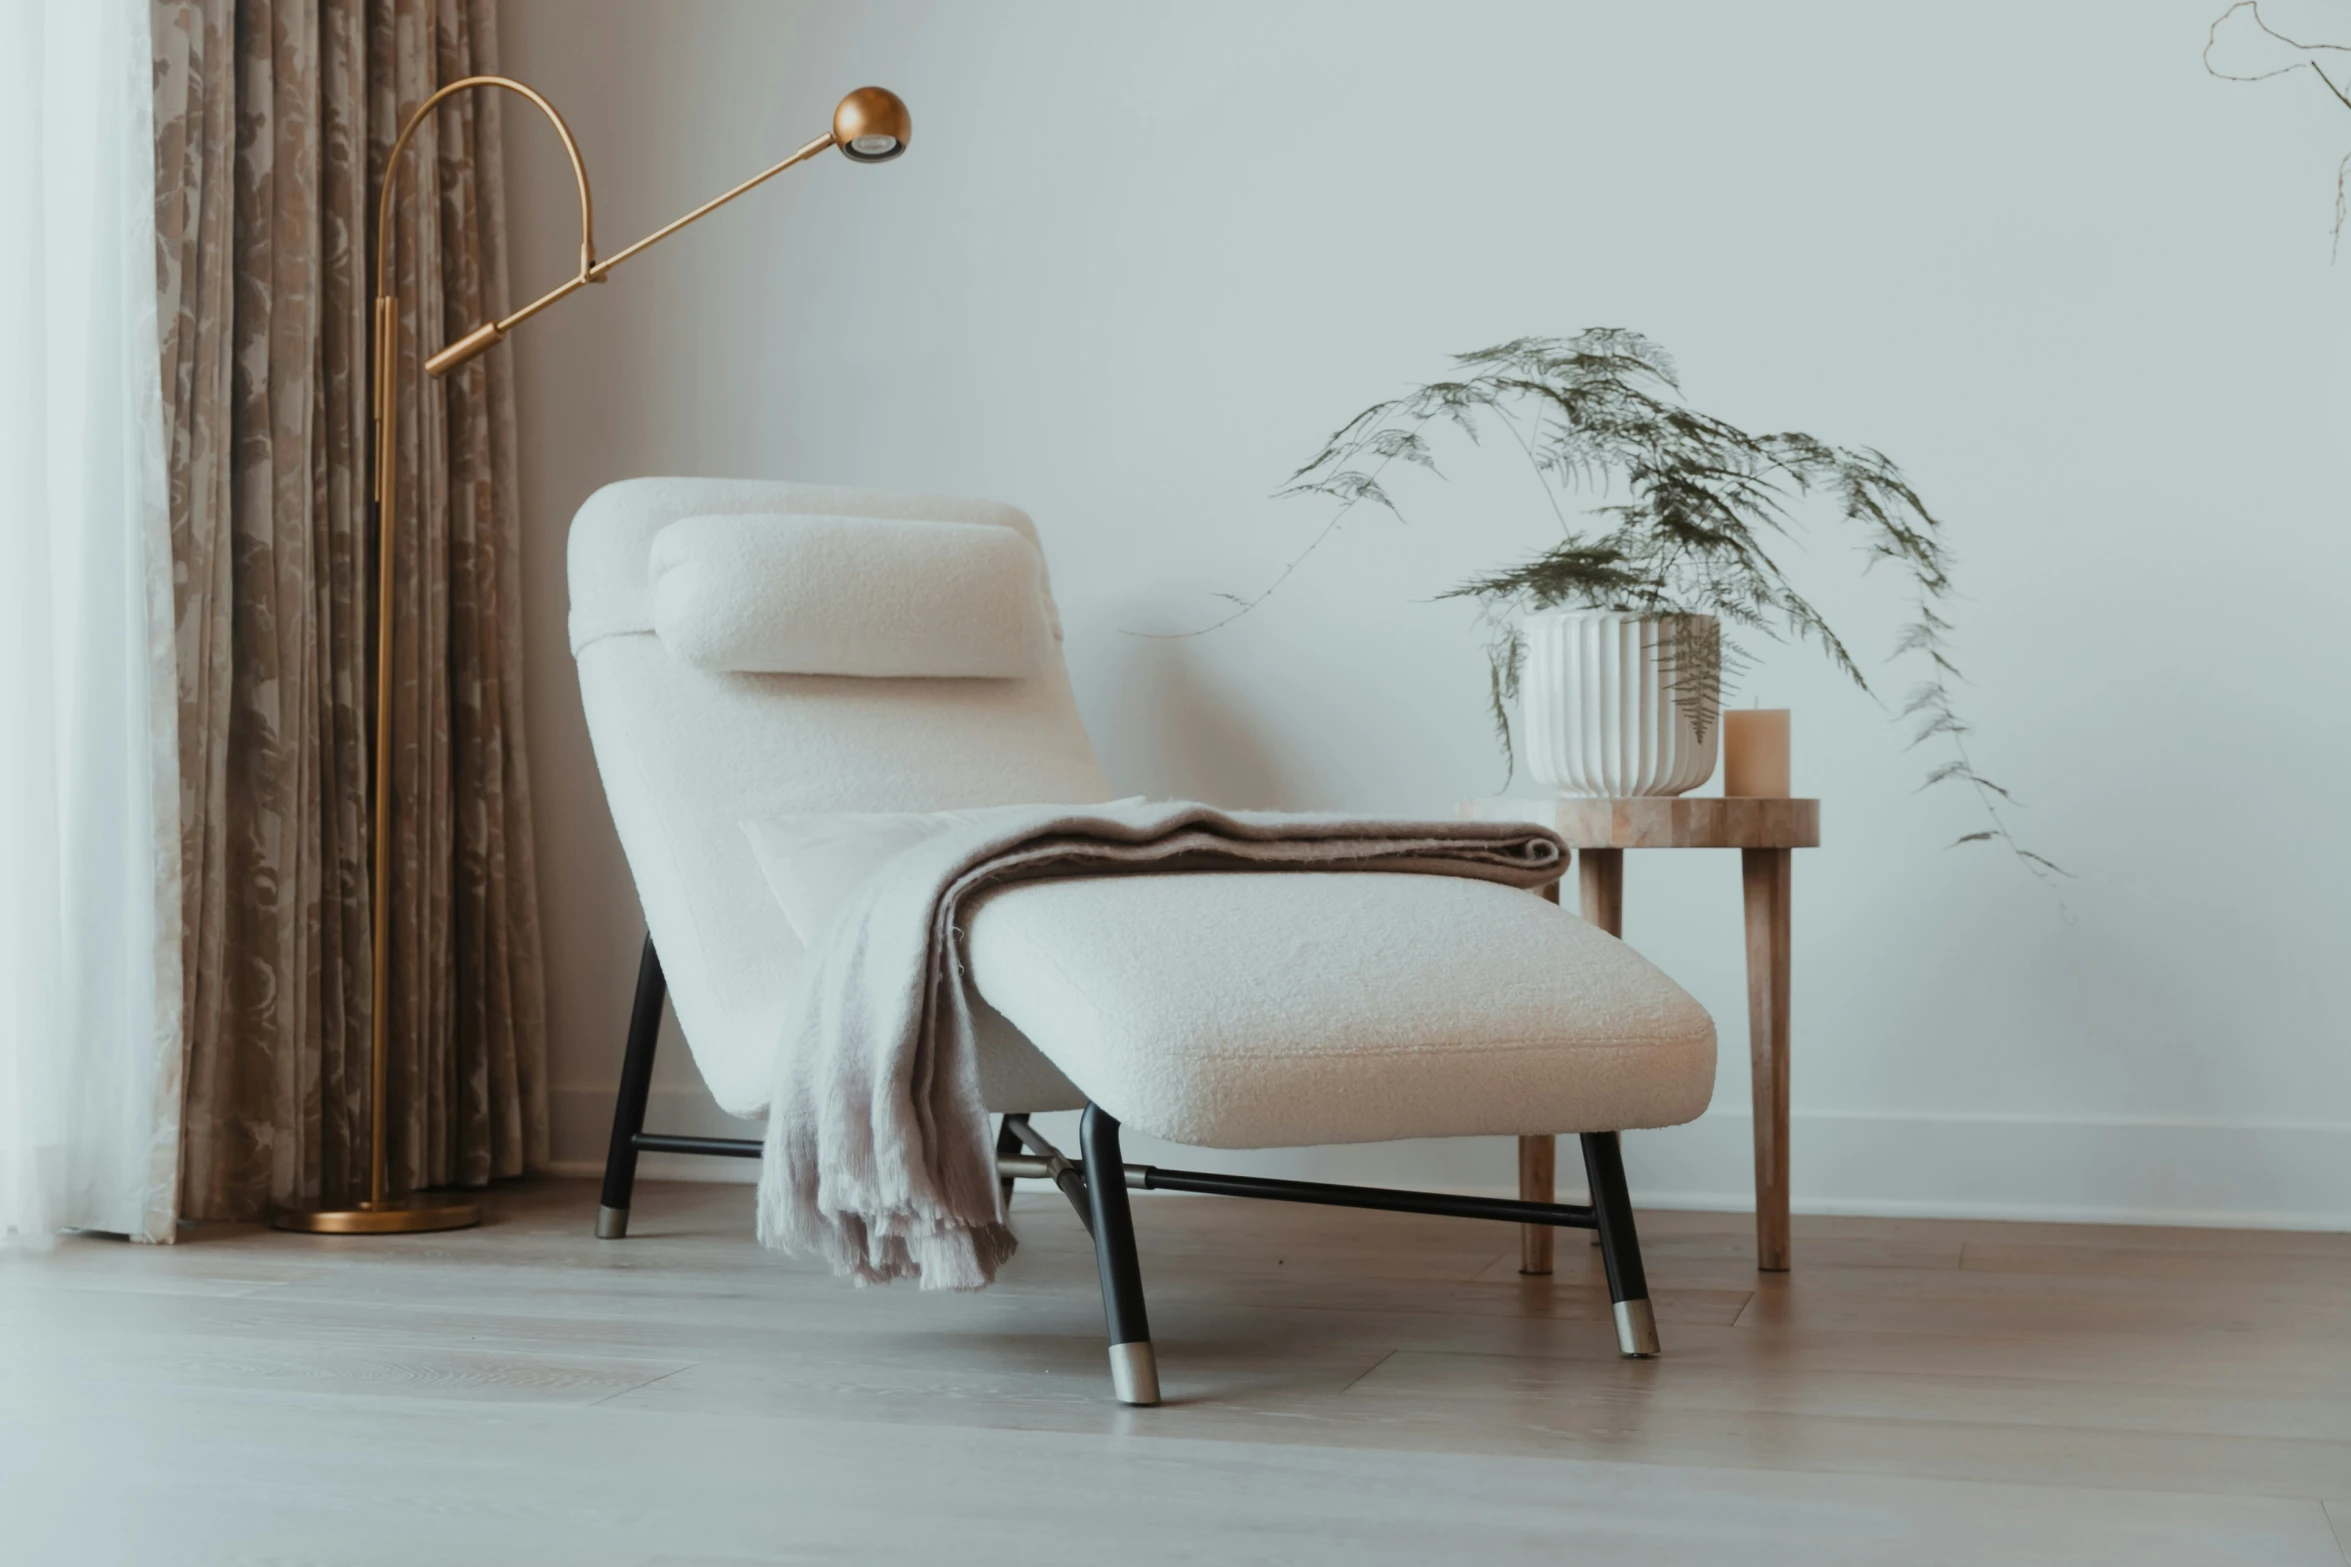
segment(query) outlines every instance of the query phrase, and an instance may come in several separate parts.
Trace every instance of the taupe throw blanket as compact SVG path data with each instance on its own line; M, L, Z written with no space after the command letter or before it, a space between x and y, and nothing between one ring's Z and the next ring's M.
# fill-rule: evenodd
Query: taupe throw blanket
M1448 874L1532 887L1557 879L1567 853L1556 835L1527 823L1399 822L1316 815L1223 811L1185 801L1092 807L1044 806L962 827L902 852L865 881L828 919L806 956L787 1021L765 1144L759 1196L759 1239L786 1252L818 1254L862 1284L917 1276L924 1288L981 1288L1015 1247L1000 1210L992 1143L978 1086L972 998L960 951L961 914L971 897L1011 882L1072 875L1255 869Z

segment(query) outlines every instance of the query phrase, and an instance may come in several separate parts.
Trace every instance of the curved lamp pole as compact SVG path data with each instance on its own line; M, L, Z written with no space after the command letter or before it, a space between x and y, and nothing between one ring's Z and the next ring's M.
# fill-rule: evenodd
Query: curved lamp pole
M398 299L391 287L392 207L403 153L426 116L454 94L479 87L497 88L520 95L545 114L567 152L579 196L580 254L577 274L508 316L483 323L426 358L426 373L437 379L503 340L513 328L585 286L599 282L623 262L799 163L835 146L854 163L881 163L901 155L910 140L910 115L903 101L886 89L868 86L852 92L838 104L831 129L773 165L601 261L595 256L591 189L578 146L553 103L524 83L501 76L480 74L449 83L424 100L405 122L388 155L379 201L371 388L375 466L374 491L379 535L372 895L370 1188L368 1197L351 1209L279 1209L272 1221L281 1229L338 1233L400 1233L460 1228L479 1222L481 1205L472 1199L431 1193L395 1198L387 1195L389 1039L392 660L394 642L396 425Z

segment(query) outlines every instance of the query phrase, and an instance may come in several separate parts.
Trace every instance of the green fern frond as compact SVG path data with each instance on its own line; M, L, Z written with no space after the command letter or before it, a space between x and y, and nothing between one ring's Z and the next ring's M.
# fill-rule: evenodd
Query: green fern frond
M1896 638L1892 657L1924 672L1895 716L1910 726L1912 746L1941 739L1954 754L1929 771L1923 788L1953 783L1973 791L1991 824L1959 842L2003 842L2035 873L2064 871L2013 842L1997 811L2010 794L1975 772L1951 689L1964 678L1947 644L1954 625L1940 609L1955 595L1944 527L1894 460L1872 446L1844 447L1799 431L1752 433L1684 402L1677 364L1660 345L1626 328L1594 328L1563 338L1527 336L1453 357L1457 374L1368 407L1337 429L1276 494L1325 496L1345 511L1365 504L1402 516L1382 476L1397 464L1438 474L1431 425L1481 443L1488 420L1502 424L1525 457L1562 525L1559 541L1510 567L1472 577L1438 596L1474 600L1497 633L1488 647L1490 707L1507 766L1516 767L1509 715L1523 651L1514 628L1517 615L1551 609L1589 609L1655 616L1690 690L1675 693L1685 712L1714 711L1723 671L1742 655L1721 636L1724 628L1811 645L1860 689L1875 696L1866 670L1778 561L1778 546L1800 533L1799 508L1818 504L1858 532L1866 570L1883 564L1903 574L1913 598L1913 617ZM1584 512L1599 528L1580 532L1563 505L1578 490L1596 491ZM1329 525L1283 570L1281 581L1330 536ZM1711 634L1675 628L1712 623ZM1685 640L1709 634L1712 648Z

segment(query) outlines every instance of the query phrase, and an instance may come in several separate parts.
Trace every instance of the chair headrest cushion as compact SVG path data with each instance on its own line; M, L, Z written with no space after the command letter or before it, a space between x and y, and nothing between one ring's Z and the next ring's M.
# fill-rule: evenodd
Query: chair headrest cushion
M1041 553L1020 531L990 524L795 514L687 516L660 529L649 552L649 583L653 629L671 655L704 670L882 677L1022 678L1037 673L1052 656L1053 631L1047 614Z

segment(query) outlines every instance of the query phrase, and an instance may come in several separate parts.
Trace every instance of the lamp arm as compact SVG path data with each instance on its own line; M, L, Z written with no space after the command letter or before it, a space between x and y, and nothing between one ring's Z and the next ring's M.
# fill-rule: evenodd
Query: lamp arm
M429 375L440 377L503 339L512 328L588 284L602 281L611 270L645 249L790 168L836 145L836 137L830 133L807 143L781 161L633 243L603 261L588 264L580 275L568 280L503 319L483 323L428 358L424 367Z
M390 264L393 241L392 211L404 152L425 118L447 98L475 87L493 87L517 93L538 108L550 121L569 158L578 194L581 231L579 273L560 293L592 280L595 265L591 190L581 153L565 121L549 100L525 84L502 76L482 75L465 77L441 87L418 105L403 125L387 155L378 206L374 339L375 363L372 386L376 447L375 495L380 508L389 515L394 469L392 452L397 368L397 300L391 286Z

